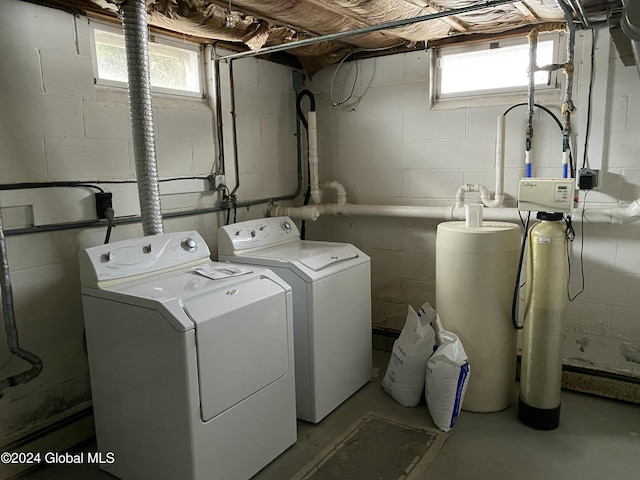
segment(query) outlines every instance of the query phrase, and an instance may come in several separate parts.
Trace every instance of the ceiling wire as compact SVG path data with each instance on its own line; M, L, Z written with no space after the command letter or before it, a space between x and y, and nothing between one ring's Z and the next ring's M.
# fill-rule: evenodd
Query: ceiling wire
M330 94L332 106L337 107L343 105L353 98L353 96L359 75L359 65L357 57L355 60L355 66L356 70L353 83L348 96L341 100L336 101L334 97L334 85L335 79L340 68L349 57L355 54L363 52L374 52L388 50L403 46L406 44L403 42L392 46L367 49L359 49L348 52L342 60L338 64L332 76L330 87ZM368 89L368 86L364 93L358 97L356 103L345 108L347 111L354 111L357 106Z

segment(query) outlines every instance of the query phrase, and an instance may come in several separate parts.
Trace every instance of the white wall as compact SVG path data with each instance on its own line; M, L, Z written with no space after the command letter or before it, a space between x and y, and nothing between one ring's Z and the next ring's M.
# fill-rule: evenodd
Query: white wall
M66 180L122 180L134 178L135 174L127 92L94 87L88 19L17 0L2 0L0 7L0 183L35 182ZM105 228L89 229L7 236L8 254L21 345L44 359L43 373L33 381L7 390L0 402L0 445L8 443L90 404L88 367L82 341L83 325L77 255L79 248L103 243ZM293 193L296 187L295 104L290 68L252 59L235 62L241 185L237 193L239 201ZM154 116L159 177L207 176L216 168L215 125L212 111L204 100L154 96ZM42 189L0 192L5 228L96 219L92 189ZM162 203L165 212L212 206L219 200L218 193L208 192L205 180L161 183ZM196 229L205 237L215 259L217 250L216 230L227 215L219 212L165 220L165 232ZM136 185L102 185L112 193L117 217L140 214ZM228 182L234 185L230 127L228 79L224 71L223 101ZM25 365L16 359L5 365L7 357L3 327L0 339L0 379L24 369ZM138 223L114 228L111 241L143 235ZM238 220L262 216L263 206L238 209Z
M428 95L429 60L425 51L359 61L360 72L354 95L363 97L354 112L331 106L330 84L335 68L328 68L316 75L310 85L317 98L321 179L336 179L347 188L349 202L375 204L453 205L456 190L464 183L481 183L494 190L494 148L496 119L509 105L430 111ZM564 344L565 362L640 376L640 224L620 226L586 223L584 240L585 292L567 308ZM372 257L373 324L401 330L408 304L435 303L435 243L437 222L383 218L323 217L308 227L309 238L353 242ZM604 169L603 187L587 196L587 208L625 204L640 197L640 142L636 136L640 130L640 79L635 68L621 65L606 29L598 32L593 120L588 166ZM547 115L536 115L533 162L535 176L561 176L561 133ZM518 179L524 176L523 156L526 108L519 108L507 115L505 191L508 205L514 205ZM578 110L573 119L578 166L582 164L586 111L590 36L578 35L575 101ZM351 87L356 67L344 64L334 83L334 100L344 99ZM574 295L580 288L579 254L581 226L576 222L577 239L573 246L571 291ZM560 102L547 106L559 113Z

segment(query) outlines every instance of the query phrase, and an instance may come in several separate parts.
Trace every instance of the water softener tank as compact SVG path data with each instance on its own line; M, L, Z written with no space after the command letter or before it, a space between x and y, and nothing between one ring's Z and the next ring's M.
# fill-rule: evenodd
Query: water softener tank
M519 256L521 232L519 225L502 222L481 222L479 226L469 226L464 222L446 222L438 225L436 244L436 308L444 328L457 334L461 340L468 357L472 370L463 404L463 410L478 412L492 412L507 409L514 397L517 335L511 320L511 306Z
M562 220L562 214L546 213L538 213L538 219L543 220L530 228L528 245L523 342L518 415L522 423L539 430L550 430L559 426L562 364L561 348L563 327L563 313L567 303L567 293L568 271L566 226Z

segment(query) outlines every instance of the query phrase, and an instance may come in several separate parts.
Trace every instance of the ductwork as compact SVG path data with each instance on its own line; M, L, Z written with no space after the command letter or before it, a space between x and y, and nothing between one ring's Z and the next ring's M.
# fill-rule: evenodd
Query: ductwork
M12 288L8 263L6 243L4 232L2 214L0 208L0 291L2 295L2 305L7 343L9 348L10 353L27 362L31 365L31 368L15 375L10 376L5 379L0 380L0 398L2 396L4 389L28 382L39 375L42 370L42 360L36 355L21 348L19 344L18 332L15 319Z
M621 27L623 31L631 40L633 53L637 69L640 75L640 3L636 0L623 0L624 10L621 19Z
M145 0L128 0L122 4L121 10L123 17L128 74L128 84L134 153L143 231L144 235L156 235L164 232L156 155L152 105L148 43L147 14Z

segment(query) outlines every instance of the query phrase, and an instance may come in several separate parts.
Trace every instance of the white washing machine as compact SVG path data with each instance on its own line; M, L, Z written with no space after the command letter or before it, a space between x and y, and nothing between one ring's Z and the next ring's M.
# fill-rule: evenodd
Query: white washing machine
M370 258L351 244L301 240L296 225L287 217L274 217L243 222L221 227L218 231L219 260L267 267L292 286L293 294L296 403L298 418L316 424L370 380L372 359Z
M251 477L296 441L296 428L291 287L267 269L252 268L252 273L214 280L196 273L192 267L214 268L221 265L209 260L210 253L204 241L196 231L138 238L87 249L80 254L83 303L98 451L113 453L113 462L102 464L102 469L124 480L237 480Z

